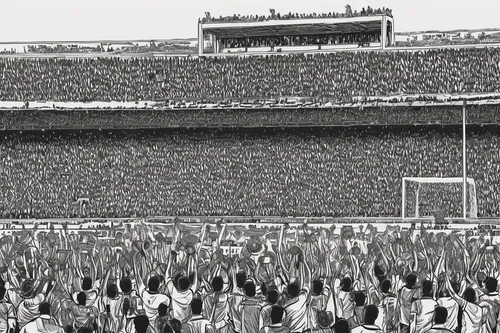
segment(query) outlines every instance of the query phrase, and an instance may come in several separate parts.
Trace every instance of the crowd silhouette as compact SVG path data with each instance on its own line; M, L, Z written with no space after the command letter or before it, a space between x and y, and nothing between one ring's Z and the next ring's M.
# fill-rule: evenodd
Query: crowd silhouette
M0 307L0 326L4 332L58 332L216 333L365 332L453 332L472 333L496 331L500 302L498 294L498 247L492 243L494 236L480 231L452 232L429 230L422 224L419 229L370 225L336 228L334 224L312 227L305 224L251 227L230 223L204 224L153 224L139 222L131 224L117 224L76 230L65 224L37 226L32 229L4 230L1 240Z

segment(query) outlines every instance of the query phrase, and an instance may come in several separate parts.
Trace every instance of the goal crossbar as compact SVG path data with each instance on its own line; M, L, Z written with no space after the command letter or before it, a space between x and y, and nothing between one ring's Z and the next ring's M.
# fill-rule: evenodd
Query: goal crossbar
M439 183L443 184L448 183L463 183L463 177L402 177L402 201L401 212L403 221L406 217L405 211L406 201L406 184L408 181L417 183L422 184L430 184L434 183L435 184ZM471 198L474 202L473 208L470 215L471 218L477 218L477 204L476 189L475 182L473 178L466 178L467 184L471 185L471 189L472 193ZM416 200L416 206L417 218L418 216L418 201L419 203L418 193L419 191L417 189Z

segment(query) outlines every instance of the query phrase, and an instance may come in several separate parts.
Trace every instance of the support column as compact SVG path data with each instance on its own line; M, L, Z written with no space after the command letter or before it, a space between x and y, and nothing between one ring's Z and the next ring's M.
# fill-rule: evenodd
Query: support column
M198 25L198 55L201 56L203 55L204 51L204 35L201 22L199 22Z

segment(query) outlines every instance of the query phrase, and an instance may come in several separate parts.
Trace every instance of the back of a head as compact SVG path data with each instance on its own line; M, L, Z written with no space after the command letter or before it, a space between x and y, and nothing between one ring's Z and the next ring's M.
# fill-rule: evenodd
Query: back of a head
M224 285L224 281L222 277L221 276L217 276L213 278L211 283L213 290L217 292L221 292L223 289Z
M39 304L39 309L40 315L50 315L50 304L47 302L43 302Z
M474 289L470 287L466 289L464 293L464 299L469 302L471 303L475 303L476 301L476 294Z
M417 276L415 274L411 273L407 275L405 279L406 281L406 286L410 288L413 288L413 285L414 287L417 281Z
M284 309L280 306L276 305L274 305L271 310L271 320L272 324L277 324L282 322L283 317L284 313Z
M342 280L341 285L342 283L342 288L344 291L349 290L351 289L352 281L350 277L344 277Z
M247 276L245 272L238 272L236 275L236 280L238 289L239 288L243 288L246 282L247 278Z
M203 304L202 300L198 298L194 298L191 303L191 307L192 311L193 314L198 315L202 313L202 308Z
M379 314L379 312L378 308L374 305L368 305L365 307L364 322L365 324L372 325L374 324Z
M191 282L188 277L181 277L180 279L179 277L178 283L180 290L183 291L187 290L191 284Z
M87 291L91 289L92 289L92 285L93 283L91 278L89 277L85 277L82 282L82 290Z
M161 317L163 317L167 315L168 311L168 307L165 303L161 303L158 307L158 315Z
M357 307L364 306L366 298L365 294L362 292L355 292L354 294L354 298L355 304Z
M91 328L89 327L83 327L79 329L78 329L77 333L91 333L93 332Z
M337 320L334 326L335 333L350 333L351 330L350 329L349 323L348 321L344 319L339 319L341 320Z
M146 333L148 329L149 325L149 318L145 315L141 315L134 318L134 325L137 333Z
M175 333L181 333L182 328L182 324L179 320L175 319L171 319L169 322L174 332Z
M172 328L168 323L167 325L165 325L163 329L163 333L174 333L173 329Z
M0 285L0 300L3 300L5 296L6 292L6 288L2 285Z
M455 293L459 293L460 289L460 283L456 282L452 282L451 284L452 288Z
M156 276L152 277L151 277L148 282L148 287L149 291L155 292L158 291L160 284L160 279Z
M112 299L116 298L118 295L118 288L116 284L109 284L106 291L107 296Z
M246 282L244 286L245 294L248 297L255 297L256 293L256 287L254 282L250 281L251 282Z
M329 328L330 328L333 323L333 317L331 313L331 312L324 311L320 311L317 315L319 327L324 329Z
M298 296L299 294L300 289L299 285L295 282L291 283L289 283L287 289L289 295L293 298Z
M448 312L446 308L444 307L440 307L440 306L435 308L434 321L435 324L445 324L447 320L448 316Z
M492 277L488 277L486 280L485 285L486 288L489 293L492 293L496 291L498 286L498 282L496 278Z
M130 278L124 278L120 280L120 288L123 293L128 294L131 292L133 287L132 282Z
M313 286L313 294L316 295L320 295L323 291L324 284L323 283L321 280L315 280L312 282Z
M424 280L422 284L422 292L423 296L431 296L433 288L433 282L429 280Z
M381 291L384 293L389 293L392 287L391 281L387 279L386 279L381 282Z
M279 294L277 290L276 289L272 289L267 292L267 298L270 304L276 304L278 302L279 298Z
M82 306L86 305L87 297L85 293L86 292L81 292L77 294L77 300L78 304Z

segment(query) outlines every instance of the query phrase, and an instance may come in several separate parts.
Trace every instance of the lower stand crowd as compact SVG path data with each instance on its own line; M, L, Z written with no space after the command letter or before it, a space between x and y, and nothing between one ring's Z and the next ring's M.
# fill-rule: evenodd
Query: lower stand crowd
M325 228L287 224L259 228L232 224L203 225L175 224L154 225L139 222L86 231L81 228L76 232L63 225L61 230L51 226L43 230L18 230L3 234L0 251L0 331L5 332L55 332L220 333L378 332L460 332L465 333L496 332L500 303L497 287L499 254L497 246L491 246L489 236L475 236L471 231L447 233L443 231L387 226L344 227L340 230L329 224Z

